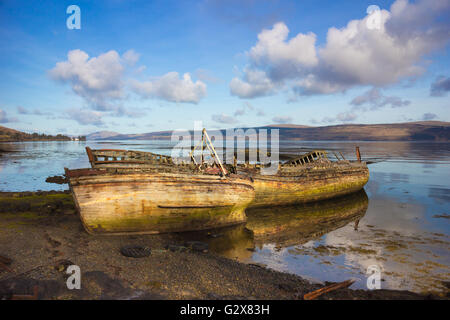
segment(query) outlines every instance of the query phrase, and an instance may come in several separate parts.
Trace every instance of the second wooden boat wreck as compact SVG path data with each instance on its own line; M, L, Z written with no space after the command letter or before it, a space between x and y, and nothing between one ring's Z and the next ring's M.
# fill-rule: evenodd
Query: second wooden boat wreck
M326 151L320 150L315 150L298 158L279 165L277 172L273 175L265 175L261 174L261 165L256 164L252 165L248 164L237 166L235 172L249 176L254 180L253 185L255 189L255 198L249 207L260 207L297 204L317 201L334 198L356 192L362 189L369 179L369 171L365 162L358 161L350 161L343 159L339 159L339 161L330 161L327 157Z

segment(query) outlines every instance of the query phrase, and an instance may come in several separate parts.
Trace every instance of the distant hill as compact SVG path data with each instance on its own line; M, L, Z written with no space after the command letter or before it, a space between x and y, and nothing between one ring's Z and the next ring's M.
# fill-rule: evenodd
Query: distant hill
M278 128L280 131L280 139L285 140L354 140L377 141L450 141L450 122L428 121L425 122L416 122L389 124L356 124L340 125L317 127L307 127L303 128L295 127L267 126L267 128Z
M110 131L99 131L87 135L86 138L88 140L96 140L107 139L107 138L119 135L119 133Z
M107 131L103 131L87 135L87 140L166 140L171 139L172 131L164 131L147 133L139 134L123 134L117 133L114 135L107 135L103 137L100 137L102 132L103 133Z
M1 126L0 127L0 137L12 136L16 134L23 134L23 132L18 131L14 129L9 128Z
M270 127L285 128L311 128L311 126L304 125L288 124L275 124L273 125L269 125L266 127Z
M309 140L313 141L334 140L354 140L377 141L450 141L450 123L437 121L422 121L420 122L415 122L388 124L349 124L329 126L315 127L291 124L275 125L270 125L259 127L254 127L254 129L279 129L280 137L281 140ZM86 136L91 140L166 140L171 138L172 131L161 131L141 134L119 134L102 137L97 133ZM225 130L221 131L225 134Z
M28 141L54 141L56 140L61 141L68 140L72 140L72 138L68 136L59 134L57 135L50 135L35 133L27 133L23 132L13 129L1 126L0 127L0 142ZM85 137L78 137L79 140L85 140Z

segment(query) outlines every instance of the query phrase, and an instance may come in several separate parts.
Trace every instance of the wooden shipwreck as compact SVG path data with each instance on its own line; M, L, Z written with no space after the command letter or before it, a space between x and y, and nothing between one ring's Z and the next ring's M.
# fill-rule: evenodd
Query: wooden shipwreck
M255 198L250 207L260 207L286 205L318 201L337 197L356 192L362 189L369 179L369 171L365 162L355 161L349 161L342 159L338 161L330 161L326 156L326 151L314 151L306 155L280 165L276 174L272 175L265 175L261 174L261 166L245 164L247 165L236 166L236 173L250 176L253 180L253 185L255 189Z
M172 164L167 157L161 156L153 158L147 152L145 161L125 158L134 152L115 150L102 151L102 154L114 154L111 160L99 161L88 148L89 159L94 168L86 169L66 170L66 176L84 227L90 234L127 234L131 233L148 234L198 230L221 227L246 222L245 209L254 198L254 189L251 181L248 177L230 174L225 171L205 170L199 171L195 165ZM221 161L217 158L217 166L222 167ZM117 159L116 154L122 155Z
M230 172L250 178L255 191L255 197L249 207L262 207L294 204L318 201L337 197L356 192L362 189L369 179L369 171L366 163L361 161L358 147L356 151L357 161L347 161L339 151L340 156L335 152L336 161L330 161L325 150L314 150L297 158L278 164L277 174L269 175L263 175L261 170L264 165L259 163L241 163L225 164L213 162L211 167L205 161L202 153L200 161L195 159L193 153L200 144L192 150L190 161L176 165L177 168L190 167L201 172L219 173L225 176ZM171 157L148 152L104 149L94 150L87 148L90 162L93 168L162 168L175 165ZM200 149L204 150L203 144L208 145L209 139L204 129L204 138L202 138ZM212 158L217 159L217 154L214 149L210 149Z
M222 164L204 128L201 141L193 148L187 161L176 163L172 157L149 152L109 149L91 150L88 146L86 149L94 174L84 174L91 171L69 171L67 175L86 227L91 232L118 232L155 232L197 230L222 226L245 221L245 207L260 207L283 206L329 199L353 193L362 189L369 179L369 173L366 163L362 161L357 147L357 161L347 161L341 153L333 152L337 161L330 161L325 150L314 150L297 158L278 164L277 174L269 175L262 174L263 163L245 163ZM211 161L205 161L203 150L209 151ZM200 158L193 156L197 148L201 150ZM102 209L103 213L98 213L97 202Z

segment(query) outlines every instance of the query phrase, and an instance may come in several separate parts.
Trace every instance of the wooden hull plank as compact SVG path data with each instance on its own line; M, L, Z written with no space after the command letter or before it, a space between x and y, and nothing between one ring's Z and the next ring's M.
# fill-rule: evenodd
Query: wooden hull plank
M174 232L198 230L220 227L241 223L246 221L245 209L254 197L254 190L249 180L218 179L214 176L204 176L200 177L151 173L153 174L119 174L82 176L70 178L71 189L84 226L89 233L96 234L114 234Z

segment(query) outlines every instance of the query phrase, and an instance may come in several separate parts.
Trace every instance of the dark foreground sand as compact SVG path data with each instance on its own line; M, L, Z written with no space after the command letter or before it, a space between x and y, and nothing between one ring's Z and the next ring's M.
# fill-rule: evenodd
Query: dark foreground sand
M244 264L209 253L187 250L183 252L166 250L167 245L182 245L174 234L139 236L93 236L86 233L76 212L69 194L56 192L39 192L37 193L0 193L0 256L5 256L13 260L9 267L13 272L0 269L0 298L7 299L13 294L32 294L33 286L38 285L38 299L302 299L304 294L322 287L294 275L278 272L255 265ZM433 296L424 296L405 291L378 290L374 291L342 289L323 295L319 299L423 299L438 298ZM75 264L81 267L81 290L69 290L66 286L66 266ZM120 253L120 248L126 245L145 245L152 249L151 256L143 258L127 258Z

